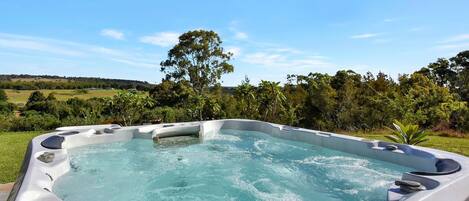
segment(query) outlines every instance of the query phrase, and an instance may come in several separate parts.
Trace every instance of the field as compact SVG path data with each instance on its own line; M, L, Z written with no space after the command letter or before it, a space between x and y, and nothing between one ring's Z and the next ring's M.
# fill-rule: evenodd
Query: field
M0 183L12 182L15 180L23 159L28 142L34 137L42 133L47 133L44 131L40 132L37 131L33 132L0 132ZM436 148L469 156L469 138L444 137L432 135L433 136L429 136L429 141L422 144L422 146ZM351 133L355 136L373 139L385 140L384 135L386 133L378 132L373 133Z
M77 97L78 98L87 99L95 97L109 97L114 95L120 90L112 90L99 89L95 90L38 90L45 94L45 96L49 95L50 93L54 93L55 97L59 100L67 100L71 98ZM17 104L25 104L29 96L34 90L20 90L4 89L8 97L8 101Z

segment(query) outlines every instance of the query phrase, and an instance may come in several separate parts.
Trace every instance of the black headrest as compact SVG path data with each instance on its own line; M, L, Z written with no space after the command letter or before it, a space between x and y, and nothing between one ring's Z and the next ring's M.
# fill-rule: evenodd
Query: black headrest
M61 136L56 135L52 135L54 136L51 136L41 142L41 145L46 148L51 149L60 149L62 148L62 144L65 138Z

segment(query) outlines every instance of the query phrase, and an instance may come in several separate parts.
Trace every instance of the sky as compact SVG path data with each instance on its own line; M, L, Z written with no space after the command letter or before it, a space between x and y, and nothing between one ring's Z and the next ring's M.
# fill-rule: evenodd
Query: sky
M168 50L177 43L179 34L196 29L213 30L221 36L224 49L235 54L231 61L235 68L234 73L222 76L222 86L236 86L247 76L254 83L264 80L286 82L286 74L306 74L313 72L334 74L337 70L350 69L360 73L373 72L384 72L395 78L400 74L412 72L441 57L448 58L463 50L469 50L469 0L434 1L430 0L353 0L349 1L327 0L322 1L308 0L227 0L167 1L145 0L138 1L100 0L83 0L79 1L59 0L24 1L20 0L1 0L0 5L0 74L23 74L97 77L140 80L156 83L160 82L163 75L160 71L159 63L166 58Z

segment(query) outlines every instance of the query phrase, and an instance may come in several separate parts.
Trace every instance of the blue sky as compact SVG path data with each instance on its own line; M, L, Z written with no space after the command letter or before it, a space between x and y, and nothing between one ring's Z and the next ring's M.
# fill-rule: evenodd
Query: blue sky
M460 51L469 49L469 1L388 0L326 1L297 0L287 1L262 0L186 1L130 1L102 0L72 1L62 0L53 1L43 0L39 1L1 0L0 5L0 74L45 74L69 76L84 76L144 80L155 83L160 81L163 76L159 69L159 62L163 60L181 32L196 29L208 29L216 31L222 38L224 47L235 54L233 61L235 72L223 77L223 85L237 85L246 75L255 83L264 80L286 81L286 74L305 74L312 72L334 73L340 69L351 69L360 73L381 71L396 77L400 73L409 73L441 57L450 57Z

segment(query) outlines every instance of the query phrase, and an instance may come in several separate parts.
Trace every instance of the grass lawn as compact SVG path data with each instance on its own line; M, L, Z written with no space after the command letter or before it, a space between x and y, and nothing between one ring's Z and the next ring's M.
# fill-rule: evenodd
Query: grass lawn
M96 90L87 90L87 93L80 93L80 91L76 90L38 90L41 91L46 96L53 92L55 96L58 100L67 100L74 97L85 99L87 99L95 97L109 97L115 95L120 90L112 90L98 89ZM5 89L5 91L8 97L8 101L17 104L24 104L28 101L27 100L30 95L34 90L21 90Z
M4 183L16 181L15 180L22 163L27 146L30 140L34 137L40 134L46 132L39 132L36 131L32 132L0 132L0 183Z
M419 146L434 148L456 153L464 155L469 157L469 137L448 137L438 136L436 133L430 132L428 138L429 140L418 145ZM383 141L391 141L384 137L390 133L383 131L376 131L378 132L365 133L361 132L357 132L347 133L347 134L359 137L371 139L375 139Z
M0 132L0 183L14 182L21 165L26 149L28 142L34 137L42 133L47 133L44 131L36 131L32 132ZM469 138L444 137L435 135L430 135L428 141L419 146L422 146L440 149L469 156ZM387 140L384 136L387 132L376 132L368 133L359 132L355 133L348 133L349 135L353 135L359 137L382 140L387 141Z

